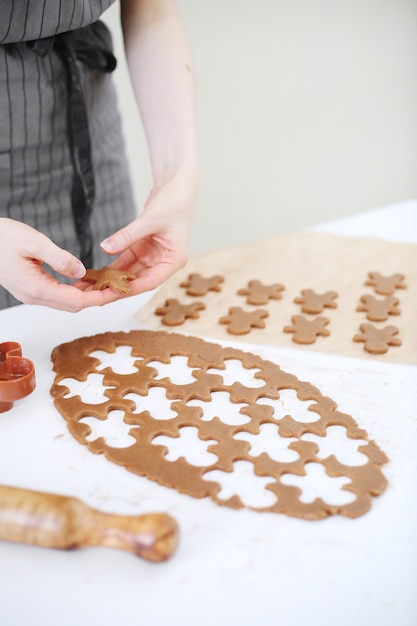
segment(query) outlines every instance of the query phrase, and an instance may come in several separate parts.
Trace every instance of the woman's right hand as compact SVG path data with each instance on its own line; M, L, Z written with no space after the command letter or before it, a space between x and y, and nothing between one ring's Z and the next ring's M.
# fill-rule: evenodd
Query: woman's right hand
M22 303L42 305L61 310L75 312L90 306L100 306L117 299L119 295L109 289L103 291L97 290L81 290L76 287L61 283L44 268L42 264L46 264L65 277L76 279L80 279L84 276L86 269L79 259L67 251L60 248L47 237L26 224L7 218L0 218L0 284Z

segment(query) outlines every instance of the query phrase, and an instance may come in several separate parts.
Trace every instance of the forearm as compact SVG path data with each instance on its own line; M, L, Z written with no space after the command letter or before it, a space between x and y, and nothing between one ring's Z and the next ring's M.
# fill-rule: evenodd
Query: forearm
M186 263L198 185L198 166L192 65L188 47L174 0L121 0L123 34L127 61L133 88L147 139L153 177L153 187L146 201L145 208L136 219L102 242L102 249L109 254L119 254L113 265L119 269L128 270L138 277L131 283L135 294L154 289Z
M127 62L133 89L143 124L147 140L155 187L164 185L179 173L184 172L192 178L198 179L198 165L196 131L194 105L194 84L191 57L176 5L173 0L122 0L121 5L122 12L121 16Z

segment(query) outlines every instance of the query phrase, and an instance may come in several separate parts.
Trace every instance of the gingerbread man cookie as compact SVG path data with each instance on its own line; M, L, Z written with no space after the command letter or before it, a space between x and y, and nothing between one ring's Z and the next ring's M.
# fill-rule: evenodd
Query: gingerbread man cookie
M398 315L402 312L398 307L399 303L398 299L392 296L388 296L381 300L372 295L366 294L360 297L361 304L357 306L356 311L361 312L367 312L366 318L371 321L383 321L387 320L389 315Z
M164 307L158 307L155 311L156 315L162 316L162 323L169 326L182 325L188 318L197 319L199 315L198 311L203 310L206 308L204 304L200 302L194 302L188 305L183 305L176 299L166 299Z
M392 295L396 289L403 289L407 287L404 282L405 278L404 274L398 273L394 274L390 276L384 276L378 272L368 272L368 278L365 283L366 286L373 286L375 293L383 295Z
M221 291L220 284L224 282L224 277L217 275L208 278L204 278L201 274L193 273L188 276L188 280L181 282L180 287L186 288L186 293L191 296L201 296L206 295L208 291L213 291L217 292Z
M353 340L355 342L361 342L365 343L364 350L372 354L383 354L387 352L389 346L400 346L402 343L400 339L395 336L400 332L398 328L394 326L387 326L381 329L376 328L373 324L364 323L360 325L360 329L361 333L354 335Z
M137 278L135 274L105 266L102 268L97 270L93 269L87 269L86 273L82 279L82 281L93 283L93 289L98 290L102 290L108 287L121 294L128 294L132 293L132 288L129 282Z
M330 331L324 327L329 323L329 319L321 316L317 317L310 321L303 315L295 315L291 317L292 325L285 326L283 330L287 333L293 333L292 339L295 343L304 344L311 344L315 342L318 336L330 336Z
M281 291L285 289L284 285L278 283L267 286L258 280L250 280L248 283L248 287L237 290L237 295L246 295L247 297L246 303L254 305L266 305L269 299L281 299L282 297Z
M231 307L229 310L229 315L220 318L219 323L228 325L227 330L230 334L241 335L246 334L250 332L251 328L265 328L265 322L262 320L269 315L267 311L262 309L258 309L250 312L245 312L241 307Z
M311 289L304 289L300 291L303 296L299 296L294 299L294 303L301 304L301 308L302 312L310 314L316 314L321 313L325 307L330 308L337 308L337 305L335 301L338 295L336 291L330 291L320 294Z

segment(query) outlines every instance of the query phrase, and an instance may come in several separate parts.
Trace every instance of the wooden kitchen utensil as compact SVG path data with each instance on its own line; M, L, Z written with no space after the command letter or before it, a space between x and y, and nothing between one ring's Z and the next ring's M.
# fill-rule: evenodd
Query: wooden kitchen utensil
M92 546L104 546L124 550L152 562L166 561L175 551L178 539L178 525L172 517L163 513L152 513L135 516L125 516L103 513L88 506L76 498L6 486L0 486L0 539L14 542L67 550Z

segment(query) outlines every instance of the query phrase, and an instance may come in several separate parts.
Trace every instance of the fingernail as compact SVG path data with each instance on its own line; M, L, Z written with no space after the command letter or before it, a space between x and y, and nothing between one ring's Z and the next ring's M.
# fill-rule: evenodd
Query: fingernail
M100 245L103 250L107 252L113 252L115 249L115 242L110 238L103 240Z
M85 275L86 271L86 269L83 264L79 261L80 262L77 262L74 268L72 273L72 277L77 278L81 278Z

